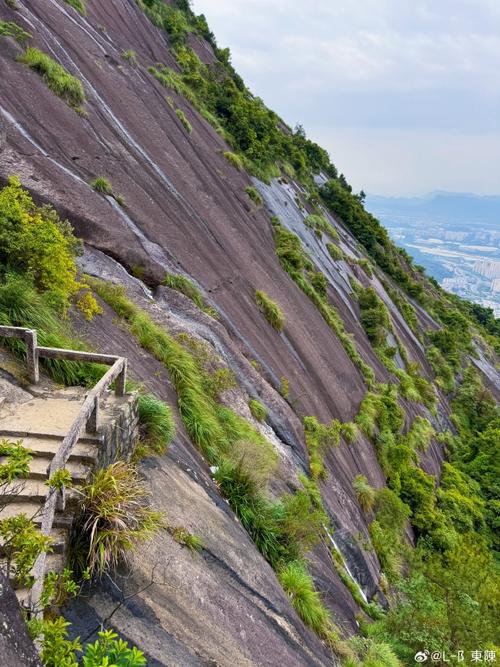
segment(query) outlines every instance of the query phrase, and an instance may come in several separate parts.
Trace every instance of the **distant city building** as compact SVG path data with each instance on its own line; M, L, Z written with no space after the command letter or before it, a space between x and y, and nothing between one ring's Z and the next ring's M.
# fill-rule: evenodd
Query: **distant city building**
M469 233L465 232L457 232L447 231L443 233L444 239L444 240L449 241L462 241L466 239Z
M467 277L445 277L442 281L442 287L449 291L453 291L453 290L466 288L468 284Z
M493 261L483 260L474 263L473 269L475 272L486 277L495 279L500 277L500 261Z

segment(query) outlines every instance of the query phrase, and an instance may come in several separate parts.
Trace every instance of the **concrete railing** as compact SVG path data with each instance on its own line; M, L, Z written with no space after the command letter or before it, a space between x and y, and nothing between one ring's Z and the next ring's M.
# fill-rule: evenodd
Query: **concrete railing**
M57 470L63 469L83 430L93 433L97 433L100 400L103 394L115 380L115 394L122 397L125 393L127 366L127 358L90 352L45 347L37 345L37 332L31 329L18 327L0 326L0 336L13 337L23 340L26 344L26 359L30 379L33 384L39 383L39 358L61 359L73 361L99 363L112 366L87 394L78 414L69 429L47 470L49 480ZM56 509L65 509L65 489L59 490L54 487L49 486L42 512L41 533L48 537L52 530ZM35 562L33 569L34 583L30 595L30 604L33 614L38 615L42 612L39 607L45 573L46 552L42 552Z

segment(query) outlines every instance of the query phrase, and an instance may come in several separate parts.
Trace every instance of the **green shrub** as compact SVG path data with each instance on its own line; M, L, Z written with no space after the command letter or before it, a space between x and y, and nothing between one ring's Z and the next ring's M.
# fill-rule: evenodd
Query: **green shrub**
M121 57L128 62L131 66L136 67L138 64L137 54L134 50L130 49L123 52L122 51Z
M6 6L15 11L17 11L19 10L19 6L16 0L5 0L5 2ZM0 30L1 31L1 27Z
M76 520L76 536L74 558L80 569L99 575L114 569L118 563L126 558L127 552L139 542L149 539L162 525L161 515L149 509L146 503L149 494L138 473L132 465L119 461L94 473L91 480L79 489L79 514Z
M358 259L357 263L365 272L369 278L373 278L373 270L370 262L366 259Z
M32 282L37 288L44 291L46 303L65 313L71 300L78 300L78 295L82 296L82 290L89 289L86 284L77 280L76 254L80 252L80 246L68 222L60 220L56 212L49 206L36 206L28 192L21 187L20 179L11 175L6 186L0 190L0 264L6 272L25 274L25 279L6 276L5 282L11 284L4 296L10 304L5 303L5 315L11 310L22 310L22 303L29 307L26 298L32 295L27 283ZM91 295L85 304L90 318L101 310ZM16 303L15 294L18 289L19 303ZM25 326L22 320L18 326Z
M71 107L78 108L85 100L85 93L82 83L65 69L45 53L34 47L28 47L24 53L17 58L18 61L26 65L42 76L43 80L52 91L67 102Z
M243 172L244 166L243 160L241 156L235 153L228 151L224 151L223 156L238 170Z
M64 0L66 3L72 7L82 15L85 16L86 14L86 7L84 1L85 0Z
M50 477L50 478L45 481L45 485L56 489L61 492L62 492L64 488L68 488L72 486L72 476L70 471L65 468L58 468Z
M315 589L313 579L302 562L298 561L292 561L278 571L278 578L286 593L289 595L291 603L304 623L314 630L320 637L327 638L332 625L332 621L330 613L322 602L319 594Z
M138 401L138 409L139 421L141 432L141 437L151 449L157 453L164 453L175 435L175 424L170 406L165 403L151 394L140 395Z
M192 131L192 127L183 110L181 109L175 109L175 114L182 124L184 128L187 132L190 135Z
M262 197L261 196L257 189L253 186L247 186L245 189L246 194L252 199L257 206L261 206L263 203Z
M250 411L252 415L257 421L264 422L267 417L267 410L265 406L258 400L251 398L248 403Z
M331 257L334 261L338 261L344 259L344 252L336 245L331 243L327 243L326 246L329 253Z
M327 234L332 240L339 240L339 236L338 233L331 223L329 223L323 215L313 214L309 214L304 220L305 225L313 230L317 236L321 238L322 234L323 233Z
M375 489L369 484L367 478L363 475L357 475L352 484L357 499L364 512L369 513L373 508L375 503L376 493Z
M112 186L110 182L106 177L102 176L98 176L90 182L90 186L97 192L105 195L112 196L113 194L113 190Z
M255 302L271 326L279 332L283 331L285 323L285 317L280 307L263 291L257 290L255 293Z
M41 663L46 667L78 667L79 663L86 667L102 667L110 665L133 667L146 667L146 659L143 653L135 647L130 648L128 644L123 640L112 630L103 630L98 633L99 638L95 643L86 645L81 656L82 648L79 638L68 640L68 628L71 624L61 616L52 616L41 619L33 618L28 622L31 636L39 642Z
M21 478L28 478L30 470L30 465L33 455L31 451L22 445L22 440L15 441L10 441L6 439L0 439L0 457L5 458L4 462L0 464L0 485L6 482L11 482L16 479Z
M38 556L43 552L50 552L52 541L50 537L46 536L35 526L34 522L23 513L0 520L0 539L5 560L3 567L6 575L20 586L31 587L33 580L31 571Z

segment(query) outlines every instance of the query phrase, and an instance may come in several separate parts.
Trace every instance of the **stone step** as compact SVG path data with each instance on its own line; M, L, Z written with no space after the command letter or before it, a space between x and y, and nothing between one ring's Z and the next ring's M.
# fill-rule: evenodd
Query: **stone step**
M6 485L3 490L2 497L2 501L11 504L14 500L18 503L26 503L37 502L40 504L44 504L49 487L45 484L43 480L27 478L29 479L16 480L10 484ZM69 504L78 497L76 492L69 488L66 492L66 503Z
M51 461L51 457L41 456L36 456L30 461L29 468L30 472L29 477L31 479L45 481L47 478L47 470ZM65 468L70 472L74 483L76 484L80 484L84 482L89 474L91 469L89 466L85 465L79 461L73 461L70 459L66 464ZM6 462L6 457L0 457L0 465Z
M65 437L66 432L48 429L43 431L38 431L30 429L16 428L17 429L6 428L2 426L0 428L0 439L13 439L36 438L61 440ZM102 435L85 432L78 439L79 442L89 443L98 445L103 439Z
M27 517L32 519L36 525L40 525L43 517L42 507L42 503L28 499L20 502L14 501L7 504L0 512L0 519L10 518L23 512ZM56 528L70 528L73 520L73 514L67 507L64 513L56 512L54 518L54 522L53 526Z
M23 446L31 450L34 455L45 456L52 458L57 452L63 439L40 434L38 435L32 435L24 437L19 436L15 439L22 439ZM68 460L71 461L79 461L91 464L95 463L100 442L95 439L80 438L72 450ZM0 439L4 437L0 432Z

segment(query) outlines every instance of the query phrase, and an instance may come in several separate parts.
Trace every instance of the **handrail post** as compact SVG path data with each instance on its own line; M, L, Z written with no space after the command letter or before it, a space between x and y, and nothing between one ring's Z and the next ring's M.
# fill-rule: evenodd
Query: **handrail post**
M86 428L87 432L92 433L97 433L98 428L99 408L99 397L97 394L94 399L94 406L92 411L88 419L86 424Z
M125 395L126 386L127 368L127 359L124 357L123 362L122 370L116 380L115 387L115 394L120 397Z
M24 339L26 344L26 358L29 377L32 384L37 384L39 381L39 363L37 351L37 334L36 330L27 330L24 335Z

